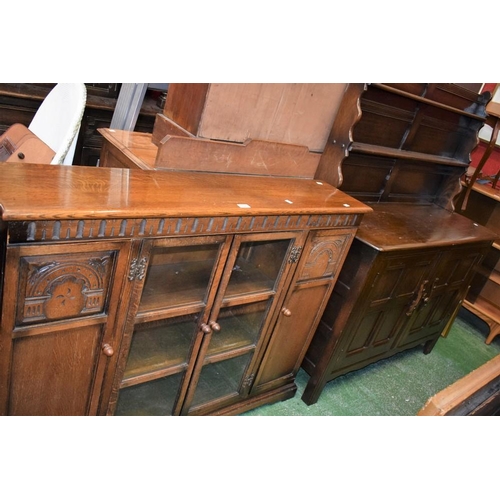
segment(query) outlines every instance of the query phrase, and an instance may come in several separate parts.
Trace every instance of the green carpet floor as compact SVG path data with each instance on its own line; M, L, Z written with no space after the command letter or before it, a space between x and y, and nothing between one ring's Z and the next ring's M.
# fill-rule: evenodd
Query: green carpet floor
M316 404L308 406L300 399L309 378L306 372L300 369L296 381L298 390L294 398L281 402L266 405L245 413L246 416L414 416L431 396L485 363L500 353L500 335L489 346L484 343L488 331L486 325L466 310L462 308L447 337L439 339L432 352L427 355L423 354L422 348L418 347L373 364L363 369L341 376L327 384Z

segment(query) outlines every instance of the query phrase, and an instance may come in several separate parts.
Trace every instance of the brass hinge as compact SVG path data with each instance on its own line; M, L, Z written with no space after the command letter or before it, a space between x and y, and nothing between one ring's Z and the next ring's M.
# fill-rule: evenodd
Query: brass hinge
M147 260L144 256L140 261L138 258L133 259L131 263L128 278L130 281L137 280L141 280L145 277L147 265Z
M245 378L242 384L242 388L245 389L251 386L254 380L255 376L255 374L251 374Z
M297 262L298 261L302 251L302 247L298 246L299 247L294 247L291 249L288 261L288 263L292 264Z

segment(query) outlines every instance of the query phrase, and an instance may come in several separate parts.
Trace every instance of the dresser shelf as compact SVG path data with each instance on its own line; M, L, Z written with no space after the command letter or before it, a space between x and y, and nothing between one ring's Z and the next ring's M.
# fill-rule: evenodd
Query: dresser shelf
M372 87L380 89L386 92L391 93L431 106L456 114L479 120L484 122L487 119L483 113L479 114L469 112L456 106L448 105L435 99L430 99L418 94L402 90L401 89L391 85L374 83ZM455 86L454 91L457 92L461 90ZM437 84L430 84L434 86ZM426 88L423 85L422 88Z
M369 144L353 142L353 143L349 150L354 153L365 154L389 158L402 159L412 161L429 163L439 165L445 165L462 168L466 168L469 164L458 160L441 156L422 153L418 153L411 151L403 150L395 148L391 148Z

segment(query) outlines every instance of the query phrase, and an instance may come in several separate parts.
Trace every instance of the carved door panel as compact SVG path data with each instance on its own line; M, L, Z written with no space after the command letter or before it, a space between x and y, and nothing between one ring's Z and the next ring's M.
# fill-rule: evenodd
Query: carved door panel
M434 338L442 332L448 322L453 321L455 315L458 311L459 304L466 294L468 285L473 276L475 268L481 260L483 252L482 248L459 248L449 249L440 253L436 260L436 264L432 273L426 283L417 305L413 309L413 313L402 336L398 341L398 347L407 348L422 343L427 338Z
M358 300L358 304L355 309L355 317L342 337L331 362L332 370L355 369L377 359L392 348L400 333L410 319L423 298L425 291L425 287L430 280L429 275L434 265L437 254L433 252L427 252L419 254L379 256L377 261L372 271L373 278L367 278L371 285L365 288Z
M115 329L116 309L113 305L118 301L129 255L128 243L100 243L64 244L47 246L39 245L8 248L7 253L5 288L11 292L3 304L0 340L1 353L0 400L4 414L27 415L83 415L96 413L103 379L106 371L113 368L113 354L119 343Z

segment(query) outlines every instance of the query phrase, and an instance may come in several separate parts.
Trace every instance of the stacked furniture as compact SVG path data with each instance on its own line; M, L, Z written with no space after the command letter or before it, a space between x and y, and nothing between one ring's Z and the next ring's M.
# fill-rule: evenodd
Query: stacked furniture
M490 331L485 343L490 344L500 332L500 238L499 234L500 228L500 190L492 188L492 185L475 182L468 193L464 189L457 204L457 212L486 227L496 233L496 237L481 265L478 272L473 278L470 289L464 301L463 306L482 320L488 325ZM461 205L466 193L469 195L464 210Z
M465 210L469 194L476 181L486 182L491 181L493 189L496 188L500 177L499 156L498 146L500 143L498 136L500 131L500 84L484 84L485 88L494 85L493 96L486 106L487 119L485 125L481 130L479 134L481 141L480 145L473 155L473 163L476 158L478 163L472 165L467 174L465 182L467 188L462 201L461 208Z
M231 99L220 98L221 85L207 84L199 87L170 85L164 114L157 116L153 133L99 129L103 139L100 169L14 164L0 171L0 231L1 307L0 342L0 414L26 415L235 415L260 405L292 397L296 392L295 377L301 365L312 376L302 399L313 404L327 380L421 344L427 353L448 329L462 303L474 273L497 235L452 210L483 120L487 98L450 84L361 85L332 84L316 87L300 84L258 88L261 101L250 106L249 117L275 103L272 113L253 123L261 126L254 137L236 137L238 113L216 113L210 106L232 103L238 110L246 103L248 87L237 85ZM331 121L289 123L289 117L302 117L323 89L332 114ZM191 95L193 106L174 105L171 95ZM307 141L330 130L315 146ZM296 133L295 143L280 142ZM270 129L281 131L278 138L269 134ZM210 121L218 116L225 118L217 124Z
M480 132L479 137L486 142L483 154L478 159L478 163L464 183L465 187L461 194L457 204L456 211L497 233L497 237L472 282L470 290L464 302L463 306L481 319L488 325L490 331L485 343L490 344L500 332L500 206L500 193L498 183L500 175L500 169L495 171L495 166L498 162L498 148L497 144L500 127L500 90L497 83L492 99L486 106L487 119L486 125ZM488 168L490 175L482 175L483 168ZM491 157L491 166L488 164Z
M99 168L9 164L9 169L0 169L2 308L0 336L0 413L19 415L222 415L241 413L260 405L292 397L296 391L295 378L360 223L370 207L313 176L300 170L320 158L304 146L259 140L257 151L246 144L217 143L220 156L198 155L197 144L205 148L207 139L191 137L181 153L182 164L169 162L159 168L156 159L161 148L152 141L152 134L103 129L104 144ZM232 156L232 173L221 173L217 159L228 153L226 147L240 149L240 157ZM288 154L288 161L277 161Z
M152 134L144 133L125 134L120 130L98 129L105 139L101 153L101 164L111 167L130 168L140 168L144 170L183 170L255 175L290 176L312 179L315 174L336 113L347 84L170 84L164 109L157 114Z
M121 84L115 83L87 83L87 100L76 147L73 164L80 165L96 166L99 159L102 142L102 137L96 130L101 127L109 127L114 113ZM1 83L0 88L0 134L4 133L10 126L17 123L28 126L44 99L56 84ZM156 104L156 100L147 94L145 98L138 117L135 130L152 133L156 115L160 109Z
M452 84L349 84L315 177L341 187L343 191L368 204L374 210L364 218L302 366L311 377L302 398L308 405L316 402L325 384L334 378L405 350L424 345L424 353L429 353L441 335L446 334L464 299L474 274L495 238L495 234L453 211L455 198L461 190L460 179L470 163L470 152L477 144L479 131L485 120L485 107L490 94L479 95Z
M210 83L191 84L171 83L169 87L164 108L156 117L152 140L157 146L169 135L230 142L243 144L248 140L261 140L305 146L312 152L322 152L345 89L347 84L333 83L270 84L251 83L238 84Z

